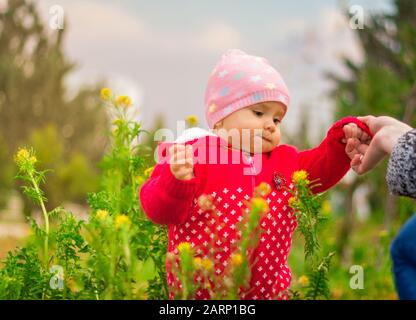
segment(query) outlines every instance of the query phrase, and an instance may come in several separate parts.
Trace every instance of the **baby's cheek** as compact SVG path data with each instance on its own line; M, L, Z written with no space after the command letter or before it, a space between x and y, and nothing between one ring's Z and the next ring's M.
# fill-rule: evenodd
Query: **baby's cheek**
M273 141L274 147L278 146L280 144L281 138L281 133L279 127L275 133L275 139Z
M262 152L263 147L264 147L262 144L261 137L259 140L259 138L252 135L250 137L250 152L252 152L257 153Z

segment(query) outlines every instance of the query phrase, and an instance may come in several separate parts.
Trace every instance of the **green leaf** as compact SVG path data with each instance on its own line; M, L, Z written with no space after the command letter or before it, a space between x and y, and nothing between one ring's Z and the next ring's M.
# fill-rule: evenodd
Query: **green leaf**
M148 258L145 262L140 261L140 263L137 269L137 279L139 280L146 281L154 279L156 275L156 268L154 262L152 258Z

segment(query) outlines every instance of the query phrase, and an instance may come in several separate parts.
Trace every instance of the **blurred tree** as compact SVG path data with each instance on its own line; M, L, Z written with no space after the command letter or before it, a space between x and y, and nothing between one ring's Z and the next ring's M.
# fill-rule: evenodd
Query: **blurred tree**
M47 161L56 161L62 157L69 158L73 155L78 161L81 153L85 158L84 168L89 167L91 162L96 162L102 157L107 141L105 133L108 126L106 114L100 103L98 90L102 85L82 86L76 94L71 97L65 81L67 76L74 70L75 65L66 59L63 49L63 41L65 30L52 30L45 26L38 13L34 2L26 0L7 1L0 14L0 133L4 138L10 157L16 150L19 145L26 144L33 130L45 128L52 123L56 126L56 142L33 138ZM54 186L50 188L50 192L60 193L67 200L72 200L73 193L68 191L69 186L61 181ZM47 195L51 199L55 198L51 195ZM55 152L62 153L54 155Z
M9 196L9 193L13 186L14 167L11 163L9 159L9 154L7 145L0 134L0 208L3 208L6 204L7 200Z
M160 114L158 115L157 115L151 128L144 133L143 134L143 139L141 140L141 144L144 150L143 154L146 155L146 160L149 164L149 166L151 166L155 165L155 160L154 153L158 144L158 141L155 141L155 133L160 129L165 128L165 122L163 117L164 116Z
M85 155L75 151L66 157L64 153L63 140L61 139L56 125L52 123L39 129L35 129L30 136L29 141L29 145L35 149L39 162L38 166L39 170L52 170L52 172L47 174L48 184L43 187L44 190L49 197L47 206L53 208L61 204L64 200L69 200L81 203L86 203L86 193L96 191L98 183L98 174L96 169L87 159ZM29 203L25 204L30 207Z
M285 122L282 126L282 131L284 132L282 140L286 143L295 146L300 150L305 150L314 147L310 140L309 130L310 126L309 108L306 106L301 106L301 109L299 117L299 128L295 134L289 134L287 130L285 130ZM325 131L321 133L324 138Z
M357 29L356 33L364 53L364 61L360 64L356 64L347 58L344 59L344 64L347 68L350 76L347 80L332 74L330 76L336 84L335 94L337 105L337 116L340 117L351 114L358 115L388 115L404 121L414 127L415 123L416 93L416 3L411 0L395 0L393 4L395 9L393 13L376 13L368 16L363 29ZM409 207L402 205L397 206L398 199L388 194L385 182L386 165L384 164L362 178L376 186L370 200L374 211L385 213L385 223L388 228L399 209ZM345 219L349 229L353 228L350 219ZM343 229L342 236L345 237L350 233ZM345 243L345 239L339 239L342 248ZM351 194L351 190L347 190L345 194ZM348 203L345 208L353 208ZM355 188L355 183L348 188ZM346 214L353 215L352 210ZM406 202L406 199L400 199L401 202ZM385 201L379 201L384 197Z

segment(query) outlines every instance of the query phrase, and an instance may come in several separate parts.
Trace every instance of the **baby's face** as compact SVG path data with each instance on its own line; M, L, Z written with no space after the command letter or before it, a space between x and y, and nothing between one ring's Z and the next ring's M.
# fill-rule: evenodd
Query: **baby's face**
M233 147L252 153L256 153L269 152L279 144L281 135L279 126L285 114L286 109L283 104L276 102L262 102L244 108L234 112L216 124L215 127L219 135L226 139Z

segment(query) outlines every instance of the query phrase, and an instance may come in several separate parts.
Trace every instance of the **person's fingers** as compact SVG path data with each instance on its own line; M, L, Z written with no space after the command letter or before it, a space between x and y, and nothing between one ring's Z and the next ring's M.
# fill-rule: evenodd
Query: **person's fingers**
M341 141L343 143L347 143L347 141L350 137L351 139L351 128L348 123L347 125L346 123L346 125L342 127L342 129L344 132L344 136Z
M348 140L350 138L352 138L352 133L351 126L348 124L343 127L343 128L345 139Z
M374 143L370 143L370 144L365 151L365 152L361 160L361 164L359 165L358 166L356 172L360 174L362 174L372 169L373 168L385 157L386 153L382 150L376 147Z
M347 144L346 145L345 150L348 155L352 153L354 150L356 146L355 147L355 143L354 139L351 138L347 140Z
M177 159L172 159L170 164L173 170L178 171L181 167L186 166L186 161L185 157Z
M352 135L353 138L357 138L358 136L358 126L354 123L349 124L351 125Z
M375 118L375 117L371 115L366 115L368 116L358 116L357 119L362 122L366 124L368 126L370 126L370 124Z
M355 154L350 163L351 168L354 170L358 169L357 168L361 163L361 161L362 155L358 154Z
M364 155L366 153L369 146L369 145L363 143L359 143L356 148L359 154Z
M175 163L184 164L186 161L186 159L192 157L192 146L188 145L186 146L182 144L174 144L176 145L172 145L169 149L169 153L171 157L171 162Z
M363 143L369 144L369 143L371 139L371 137L364 131L363 130L361 136L360 141Z
M174 144L170 146L168 150L169 151L169 155L171 156L175 154L176 152L180 151L184 151L185 149L185 145L181 144Z
M193 174L193 165L181 164L171 164L171 169L176 178L181 179L188 179L192 178Z
M372 135L374 135L384 126L391 122L393 118L383 116L377 117L370 115L363 117L357 117L357 119L361 121L367 125ZM389 120L384 120L387 118Z
M351 138L347 140L347 144L345 150L345 151L351 160L356 154L360 153L359 152L357 147L358 147L360 143L356 138Z
M342 143L346 143L347 135L347 129L345 125L343 128L344 136L344 138L342 138Z
M188 180L192 178L193 176L193 168L191 167L187 167L181 166L174 174L177 179L184 180Z
M172 155L173 160L174 159L178 159L186 157L186 150L175 150Z
M360 142L362 141L362 137L364 132L362 129L357 126L357 138Z
M191 145L187 145L186 150L186 165L187 165L192 167L193 165L193 149Z
M185 165L182 166L180 170L181 170L182 177L180 178L187 180L192 178L193 176L193 168L194 164L193 155L193 150L192 146L188 145L187 145L185 153Z
M182 165L186 163L186 154L185 150L178 150L180 151L174 150L170 159L170 163L175 164L177 164Z
M192 146L188 145L180 144L176 144L171 146L168 150L170 157L170 164L171 170L174 175L177 179L184 180L188 180L193 178L193 150Z
M172 149L172 153L171 162L174 165L184 165L188 167L192 167L193 165L193 151L192 146L189 145L185 147L186 148L180 147ZM177 168L179 167L174 167Z

